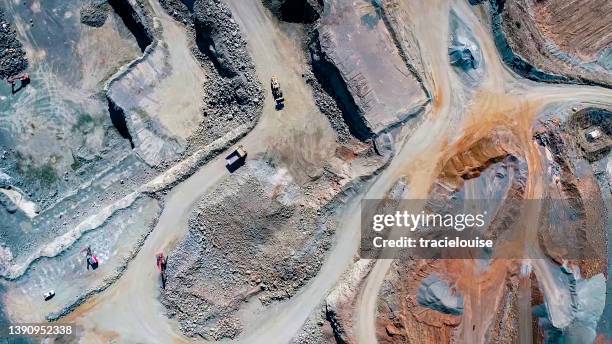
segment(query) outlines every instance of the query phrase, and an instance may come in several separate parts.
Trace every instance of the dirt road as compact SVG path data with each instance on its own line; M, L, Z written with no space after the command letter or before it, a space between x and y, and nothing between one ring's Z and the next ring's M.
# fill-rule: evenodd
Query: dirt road
M176 324L165 317L163 307L159 301L159 286L154 257L159 250L169 251L186 233L188 217L199 199L223 178L228 175L222 155L205 165L198 172L176 187L168 195L158 224L124 274L116 284L79 308L69 317L84 327L90 336L104 342L109 338L119 338L123 341L156 343L187 342L191 341L181 335ZM303 57L295 39L278 29L272 18L258 1L246 2L232 1L234 15L246 35L249 50L254 59L260 80L266 85L272 74L279 76L286 100L286 108L281 111L276 111L274 99L267 93L262 118L256 128L240 142L252 157L262 152L272 150L271 154L282 154L272 145L280 140L291 140L293 135L310 132L318 134L309 136L312 142L302 141L303 146L294 148L309 156L309 164L322 164L335 147L335 135L327 120L316 107L311 91L301 76ZM317 303L312 301L322 299L335 280L319 278L321 286L315 282L313 287L286 305L282 304L267 311L270 317L261 317L263 323L250 325L241 341L251 343L271 343L269 338L278 338L278 343L287 342L300 327ZM353 237L345 240L342 263L328 267L329 273L337 277L344 271L356 249L356 231L350 231L345 234ZM176 37L183 29L161 10L157 2L151 1L165 33L164 37ZM181 59L171 58L170 63L181 63Z
M612 91L603 88L566 85L540 85L530 81L521 79L510 71L501 61L491 37L489 28L484 26L477 13L463 1L438 1L425 3L400 1L401 12L408 17L421 48L421 56L426 65L429 83L433 86L433 106L426 114L427 120L408 140L393 162L372 188L365 198L380 198L379 194L386 193L393 181L403 174L408 180L409 198L423 198L438 173L439 163L461 149L456 141L472 134L470 142L474 142L495 126L504 125L516 131L522 139L530 167L529 194L532 199L541 195L538 153L532 138L531 129L535 116L546 106L551 104L580 102L595 105L612 105ZM483 52L486 75L476 94L477 102L469 98L470 90L458 81L448 61L447 43L449 15L451 9L460 14L474 33ZM355 313L355 329L359 343L376 343L376 309L379 291L391 264L392 260L378 260L372 269L358 298ZM469 322L462 327L472 329L469 319L478 323L478 331L466 331L460 335L463 341L471 343L484 343L484 330L489 319L468 314L463 316ZM552 279L551 264L539 264L538 277L544 280L544 293L557 300L562 293ZM493 305L484 305L480 310L487 308Z
M399 177L406 176L411 198L424 197L437 173L438 162L462 147L454 147L461 135L470 130L475 140L500 123L514 123L523 134L526 149L532 146L530 130L533 117L546 104L578 100L612 105L612 93L608 90L587 87L538 85L518 79L500 61L487 29L464 1L434 1L426 3L402 2L402 10L413 19L415 34L419 41L434 99L426 114L426 120L404 144L391 164L364 193L348 206L336 236L336 244L331 248L319 273L293 298L267 308L249 323L237 343L288 343L350 265L358 247L360 230L359 198L382 198ZM327 120L316 107L311 90L302 77L303 56L297 39L282 29L258 0L228 0L235 18L244 32L260 79L264 85L267 96L262 117L256 128L240 142L252 156L267 151L284 157L302 154L306 158L287 161L296 172L303 168L303 160L308 162L307 168L314 168L327 159L335 147L335 136ZM77 309L69 318L83 327L93 342L105 343L112 340L123 342L168 343L192 341L180 334L176 323L167 318L159 301L159 286L154 257L159 250L169 251L187 232L187 218L198 201L227 174L222 155L204 166L196 173L173 189L165 199L164 209L157 225L123 275L114 285ZM474 30L484 52L487 74L477 92L484 97L476 102L468 96L448 63L447 46L448 29L446 25L431 25L431 23L448 23L449 8L457 10ZM375 324L378 293L392 260L378 260L367 278L364 291L359 297L355 315L357 335L360 343L376 343ZM161 10L158 3L151 1L168 40L177 37L185 30ZM278 75L286 97L286 109L277 112L267 86L272 74ZM173 64L181 64L186 50L177 46L179 57L168 60ZM483 333L476 332L463 339L469 342L480 342ZM291 149L275 144L283 140L295 144ZM303 133L317 133L299 141L292 140ZM556 284L550 282L552 294ZM168 107L169 112L181 110Z

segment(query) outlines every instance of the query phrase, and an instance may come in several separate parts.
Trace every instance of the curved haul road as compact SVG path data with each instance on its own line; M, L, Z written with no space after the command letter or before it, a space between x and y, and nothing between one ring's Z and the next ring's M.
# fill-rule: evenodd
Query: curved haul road
M592 87L541 85L519 79L507 70L500 61L488 31L464 1L445 2L437 0L425 4L403 1L399 8L407 14L413 14L415 34L419 42L430 88L435 89L433 107L426 113L427 119L409 139L389 166L361 197L381 198L400 175L407 175L412 197L424 196L431 183L438 161L448 153L448 143L458 139L456 124L461 122L467 129L476 121L482 125L481 134L493 125L506 121L529 129L534 114L546 104L567 101L584 101L596 104L612 104L611 91ZM116 284L76 310L69 318L83 326L92 342L106 342L113 339L123 342L166 343L192 341L180 334L177 325L164 316L164 310L158 300L159 293L153 256L159 249L168 249L185 235L189 215L198 200L226 174L222 157L217 157L170 192L158 224L124 274ZM315 106L311 91L301 78L299 49L297 43L280 30L272 17L262 6L260 0L229 0L234 16L244 30L260 79L265 83L271 74L281 74L288 98L288 111L276 112L271 97L267 97L261 122L241 143L251 153L264 152L266 138L287 132L287 128L301 130L313 124L323 126L322 116ZM338 230L336 241L319 273L293 299L268 307L257 323L249 324L237 342L270 344L289 342L313 310L317 307L350 264L359 244L359 203L357 198L345 213L344 226ZM444 25L431 25L431 23L448 23L449 8L455 9L475 32L484 52L487 76L480 91L490 93L490 98L473 106L459 90L464 88L449 67L446 47L448 28ZM390 265L391 260L379 260L375 265L358 300L355 318L360 343L375 343L375 321L378 292ZM509 110L507 115L494 115L499 100L506 94L514 95L507 105ZM179 25L164 13L156 12L164 27ZM518 115L512 107L532 104L526 113Z
M154 264L154 255L161 250L169 250L186 234L188 217L199 200L228 173L225 168L224 153L201 168L192 176L174 188L167 196L159 222L123 275L112 287L97 295L66 318L82 326L90 342L106 342L110 339L118 339L123 342L164 343L192 341L181 334L176 323L165 317L165 311L159 300L158 276ZM323 133L321 139L326 146L335 145L335 136L326 118L320 113L313 99L312 91L301 76L303 58L300 54L299 43L277 28L271 16L258 1L233 1L234 18L238 21L246 35L250 51L253 57L260 80L265 83L272 74L280 75L286 95L287 107L282 111L276 111L273 97L267 96L260 124L240 142L252 157L267 149L266 143L272 142L272 138L285 137L294 132L317 130ZM294 299L302 304L298 307L275 307L269 310L269 321L252 327L253 334L247 329L245 337L239 341L251 343L271 343L270 338L276 338L279 343L287 342L300 327L317 303L311 300L320 300L333 284L333 280L326 280L324 285L318 288L309 288L308 293ZM182 27L164 12L151 0L155 12L166 32L185 31ZM351 245L345 249L345 263L330 271L330 275L339 276L350 261L356 246ZM285 314L289 324L277 321L274 313ZM357 242L355 238L351 238L347 243ZM278 336L270 335L278 331ZM350 231L350 235L358 234Z
M426 3L415 1L401 1L399 6L404 15L408 15L421 49L421 57L430 68L427 79L433 86L434 107L426 114L427 120L407 142L387 170L372 188L379 198L387 192L400 173L408 177L408 197L417 199L426 197L428 189L438 174L436 168L441 158L449 158L454 152L446 148L469 133L482 138L492 127L501 125L518 132L528 157L530 174L527 192L530 198L537 198L541 192L538 174L538 153L531 138L531 129L535 116L546 106L561 103L574 104L578 102L591 105L612 106L612 90L588 86L539 84L521 78L508 69L501 60L492 39L490 29L482 24L489 21L479 18L475 10L464 1L449 1L433 0ZM447 47L449 15L451 10L456 11L472 30L483 52L485 79L476 91L477 100L469 100L470 90L458 81L448 61ZM393 260L378 260L372 269L357 300L355 315L355 330L359 343L368 344L377 343L375 323L378 293ZM477 331L464 338L465 342L478 343L484 342L484 334ZM547 267L540 267L538 278L550 278L551 274L546 271ZM547 294L555 294L555 290L543 290ZM395 177L387 181L389 173ZM366 197L373 198L373 192Z

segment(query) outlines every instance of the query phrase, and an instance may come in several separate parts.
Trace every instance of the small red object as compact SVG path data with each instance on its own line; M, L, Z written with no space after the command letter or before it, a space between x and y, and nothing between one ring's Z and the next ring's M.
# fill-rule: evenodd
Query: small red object
M156 266L159 273L164 273L166 266L166 260L164 254L161 252L156 255Z

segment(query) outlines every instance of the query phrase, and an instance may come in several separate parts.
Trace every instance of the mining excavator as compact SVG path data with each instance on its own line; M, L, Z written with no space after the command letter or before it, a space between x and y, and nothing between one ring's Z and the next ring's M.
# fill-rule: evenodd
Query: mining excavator
M86 248L81 251L82 252L86 252L86 265L88 271L91 266L92 270L96 270L97 269L99 265L99 261L97 257L93 254L90 246L87 246Z
M8 78L7 81L12 84L16 83L17 81L21 81L23 84L24 82L26 83L30 81L30 78L28 73L20 73L22 74L15 75Z
M30 78L28 73L23 73L15 75L14 75L8 78L7 80L11 85L11 90L13 94L14 94L23 88L30 83ZM17 89L15 89L15 85L17 81L20 81L21 83L20 87Z
M281 110L284 106L284 99L282 91L280 88L280 85L276 76L272 76L271 81L271 86L272 94L276 102L276 108Z
M166 271L167 258L164 254L163 252L160 252L156 254L156 265L161 281L162 290L164 288L165 288L166 279L166 275L165 271Z

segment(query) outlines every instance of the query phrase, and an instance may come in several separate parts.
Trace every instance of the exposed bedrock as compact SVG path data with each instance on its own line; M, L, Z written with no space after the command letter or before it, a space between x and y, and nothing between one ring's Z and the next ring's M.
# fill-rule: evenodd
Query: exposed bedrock
M420 305L437 311L445 314L456 315L461 315L463 311L463 298L460 294L453 290L452 286L434 273L422 280L418 291L417 300Z
M586 108L561 119L555 117L547 118L539 122L535 129L535 137L540 145L542 160L549 172L546 177L547 187L547 197L565 200L554 209L548 209L549 213L564 222L564 226L543 226L538 233L540 244L546 254L561 264L565 255L576 261L584 275L589 277L606 270L606 241L606 224L601 222L608 217L604 202L609 196L606 190L600 189L594 171L595 163L608 156L612 145L610 133L612 118L609 111L595 108Z
M612 87L612 72L610 68L610 45L612 41L610 16L601 17L593 14L606 12L605 8L611 10L609 1L592 1L585 5L582 1L562 1L552 0L542 1L520 0L491 0L492 23L495 42L504 62L521 76L537 81L558 83L559 82L587 84Z
M468 182L471 190L470 199L521 199L524 193L528 175L527 166L523 153L517 145L517 139L509 132L502 130L496 130L489 135L473 143L467 142L459 144L468 146L461 151L449 158L444 164L442 170L430 192L430 198L434 204L438 201L443 201L458 197L462 199L465 197L465 186Z
M17 279L35 259L43 255L56 255L73 243L68 238L78 238L92 217L131 192L153 176L145 164L131 152L130 145L113 126L113 120L123 135L128 134L117 120L122 119L111 112L102 86L116 71L139 55L138 46L118 15L112 12L109 6L105 24L94 29L81 23L78 13L86 1L74 0L51 0L8 5L6 12L20 29L16 33L32 57L28 71L32 82L18 92L11 92L11 87L3 82L0 88L0 116L4 120L0 136L1 170L11 177L11 185L0 189L1 246L4 252L11 252L11 259L2 259L0 275Z
M463 305L457 303L460 297L457 291L451 291L450 286L455 284L456 276L449 276L448 272L449 268L441 261L417 260L403 258L393 263L387 277L380 290L377 310L379 314L376 323L377 330L376 335L379 343L389 344L412 343L450 343L461 320L460 316ZM433 283L441 288L434 294L445 295L444 299L449 303L445 307L443 299L438 299L427 286Z
M321 50L318 32L312 32L312 42L310 46L310 54L313 72L318 81L332 96L336 101L340 108L344 120L348 126L350 133L358 139L364 141L371 138L373 134L372 130L367 126L354 99L349 90L348 86L335 65L327 59L325 55Z
M107 0L112 9L119 15L126 26L135 38L142 52L154 41L154 35L151 28L145 13L140 2L137 0Z
M87 0L82 6L80 10L80 21L84 24L93 27L102 27L105 23L109 13L109 6L107 0Z
M603 312L604 306L606 303L606 280L603 274L599 274L592 277L584 279L580 277L580 272L564 266L558 274L558 278L564 282L569 290L570 296L566 302L571 305L570 320L569 324L564 327L558 327L551 321L550 308L544 303L540 303L534 302L533 315L542 331L546 343L568 343L572 344L587 343L596 343L597 331L596 332L597 324Z
M390 130L419 116L428 100L420 82L413 72L402 51L398 50L397 40L386 21L385 15L377 2L367 2L357 6L350 1L342 0L327 3L317 23L310 47L313 70L320 83L333 91L342 108L345 118L354 136L363 140Z
M128 128L126 120L124 111L120 107L116 105L110 97L107 97L108 103L108 109L111 121L116 129L123 138L129 140L131 147L134 148L134 144Z
M609 125L607 111L587 107L570 115L561 121L556 113L536 126L535 137L541 145L542 173L546 185L540 197L552 203L553 212L543 208L535 226L538 232L523 231L524 235L535 237L536 248L557 261L539 260L531 283L528 279L530 268L508 260L491 259L484 266L469 260L414 261L408 254L401 256L392 266L382 287L378 304L378 339L380 343L428 342L423 338L436 338L436 342L469 341L474 338L495 338L496 342L509 343L518 341L525 326L531 326L538 337L546 331L546 338L584 339L592 343L603 308L605 285L602 273L607 270L605 255L605 230L601 225L608 222L602 212L601 195L593 178L593 172L588 162L589 149L584 147L585 138L591 133L590 147L598 151L608 145ZM496 208L494 216L485 233L496 241L495 247L512 242L503 239L509 224L526 215L524 208L517 207L518 201L526 198L533 166L528 166L527 147L509 131L495 130L488 135L474 142L458 142L455 153L442 164L440 174L430 193L428 206L444 210L448 200L468 198L484 198ZM436 294L432 289L432 278L444 281ZM531 322L531 306L542 305L534 315L535 322ZM519 242L512 248L519 251L523 245ZM543 283L536 285L535 276ZM601 134L591 134L597 129Z
M11 23L7 21L10 18L5 18L4 10L0 7L0 79L5 79L23 72L28 67L28 63L26 55L22 45L17 36L15 29Z

